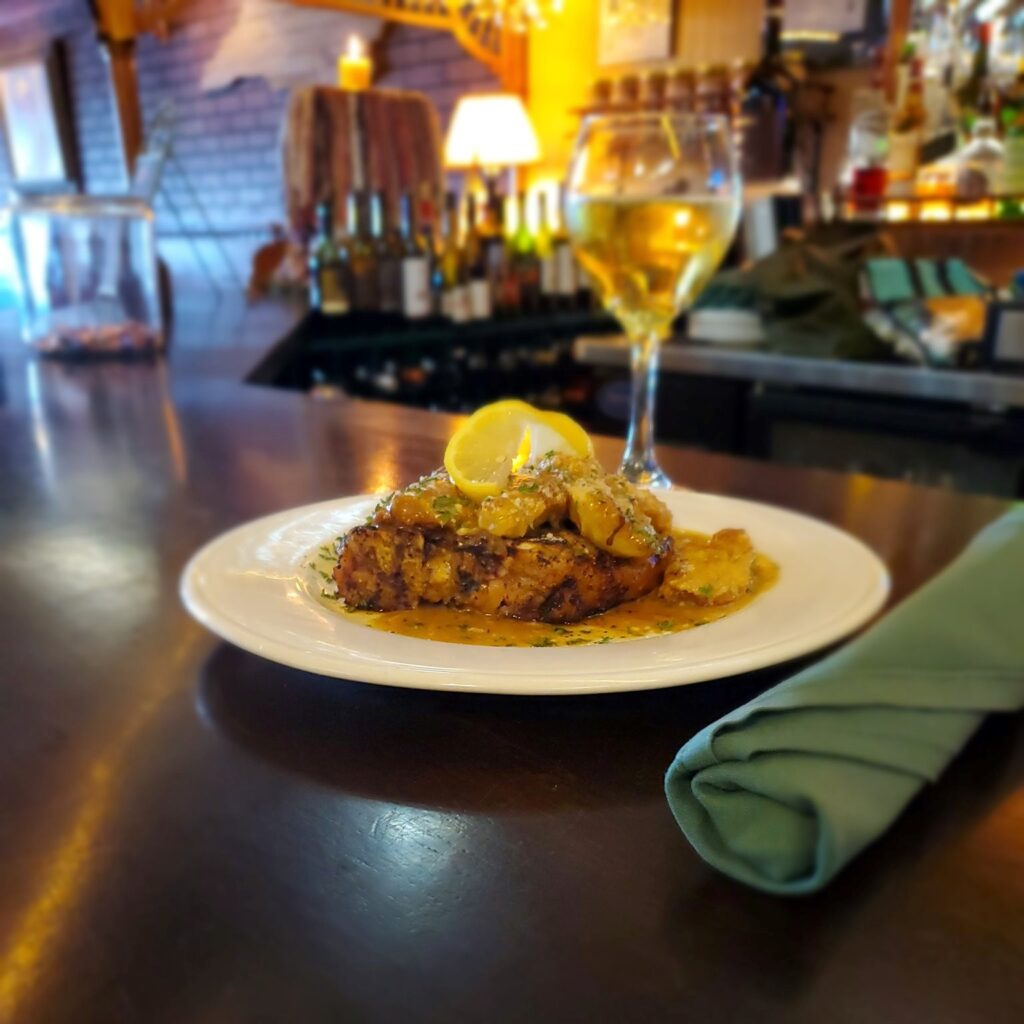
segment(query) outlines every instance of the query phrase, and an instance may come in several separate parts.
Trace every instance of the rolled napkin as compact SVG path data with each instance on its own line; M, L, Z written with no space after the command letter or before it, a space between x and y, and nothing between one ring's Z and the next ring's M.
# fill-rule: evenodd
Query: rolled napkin
M701 857L730 876L766 892L805 895L821 888L867 845L882 835L926 782L935 781L989 712L1024 708L1024 505L1019 505L977 535L958 560L852 643L706 727L681 749L665 776L666 795L676 820Z

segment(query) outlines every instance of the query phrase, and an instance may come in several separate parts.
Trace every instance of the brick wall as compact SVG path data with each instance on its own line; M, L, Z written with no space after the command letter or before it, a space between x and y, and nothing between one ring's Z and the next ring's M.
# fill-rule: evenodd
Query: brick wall
M416 90L426 93L436 105L445 129L458 97L466 93L496 91L500 89L499 82L489 69L468 55L451 35L431 30L395 24L388 32L383 47L386 71L377 81L381 86Z
M191 0L183 9L168 41L143 36L137 50L140 97L147 124L167 102L173 105L176 125L174 159L167 167L155 206L162 251L179 283L203 282L210 274L225 287L247 277L251 250L269 237L270 225L283 219L278 140L287 92L260 78L246 78L227 88L205 93L200 88L201 71L239 15L244 0ZM0 58L57 35L67 43L76 133L86 190L94 194L124 191L113 109L106 71L84 0L0 0ZM446 34L403 26L391 26L383 48L387 72L379 79L380 86L418 89L434 99L445 126L459 94L497 89L496 79ZM6 193L10 178L6 155L0 145L0 190ZM304 39L291 41L300 49L308 44Z

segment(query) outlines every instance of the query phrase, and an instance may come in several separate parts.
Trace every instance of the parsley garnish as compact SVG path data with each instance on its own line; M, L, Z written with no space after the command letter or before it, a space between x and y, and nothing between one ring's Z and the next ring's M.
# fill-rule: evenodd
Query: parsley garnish
M551 647L555 645L551 637L543 637L531 642L531 647Z
M668 631L673 629L674 623L670 620L664 620L657 623L657 628L662 631Z
M517 489L519 493L533 493L539 491L539 484L535 482L533 483L520 485Z
M459 507L462 503L462 499L454 496L441 495L433 499L431 507L437 516L442 525L448 525L458 513Z
M699 593L706 597L710 597L713 592L714 587L710 584L707 584L699 588Z

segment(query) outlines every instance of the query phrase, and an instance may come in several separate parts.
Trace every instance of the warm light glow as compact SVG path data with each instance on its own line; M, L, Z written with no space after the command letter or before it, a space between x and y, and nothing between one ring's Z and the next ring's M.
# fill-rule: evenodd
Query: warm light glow
M976 221L987 220L992 217L992 205L988 200L983 200L976 203L957 207L955 213L955 219L958 221Z
M839 41L841 37L839 33L834 31L803 29L796 29L792 30L784 30L781 35L783 40L787 42L816 42L833 43Z
M948 221L952 219L952 207L949 202L932 201L923 203L920 208L919 219L923 221Z
M885 212L887 220L893 222L899 222L909 220L911 216L911 209L910 204L902 202L890 202L886 204Z
M454 113L445 144L445 163L448 168L471 168L480 167L491 170L533 163L539 159L540 151L536 133L521 99L514 94L481 94L466 96L459 100Z
M357 35L353 34L348 37L346 52L338 57L338 84L341 89L348 91L364 91L370 87L372 79L373 65L371 60L366 51L366 46L363 40Z

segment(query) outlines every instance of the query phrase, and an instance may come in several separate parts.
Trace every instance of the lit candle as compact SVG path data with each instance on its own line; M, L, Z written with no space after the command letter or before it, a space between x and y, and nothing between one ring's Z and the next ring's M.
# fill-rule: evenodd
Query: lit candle
M349 37L346 52L338 57L338 83L341 89L349 91L364 91L370 87L373 69L371 60L365 51L365 46L361 38L355 34Z

